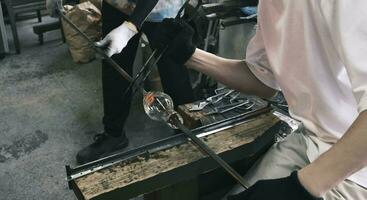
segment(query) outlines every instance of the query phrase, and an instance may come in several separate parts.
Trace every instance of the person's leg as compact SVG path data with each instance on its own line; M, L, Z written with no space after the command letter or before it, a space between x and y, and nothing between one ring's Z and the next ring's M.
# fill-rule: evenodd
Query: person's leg
M103 90L104 112L103 122L105 130L105 132L111 135L117 136L122 134L124 125L129 113L131 100L131 91L124 97L124 93L130 83L124 79L110 64L105 61L102 61L102 82ZM132 70L138 46L139 43L140 33L132 38L120 54L112 56L112 59L117 63L128 73L132 76ZM103 37L115 28L122 24L124 20L129 17L106 3L104 3L102 10L103 21L102 24L102 31Z
M310 163L308 159L306 151L307 147L303 134L298 132L290 135L283 141L274 144L262 158L256 162L252 168L248 171L244 177L245 183L246 181L248 188L254 184L260 180L273 179L285 177L289 176L293 171L298 170ZM244 190L242 186L237 185L222 199L225 200L228 196L240 193Z
M131 100L131 92L124 96L124 93L129 84L108 62L102 60L102 79L103 95L104 111L103 122L105 130L103 134L98 134L94 143L81 150L77 155L77 161L81 164L95 160L112 152L123 148L128 145L128 141L123 131L124 125L129 113ZM128 18L128 16L122 13L108 4L104 2L102 8L102 32L103 38L112 30L122 24L124 20ZM112 59L122 67L125 71L131 75L137 49L139 43L140 33L131 39L128 44L120 54L112 56Z
M345 180L330 191L325 195L324 200L366 200L367 198L367 188L365 188L349 180Z
M191 85L188 70L185 66L180 66L171 60L164 56L157 63L162 83L163 88L166 93L171 96L176 106L195 101L194 93ZM159 23L148 22L144 24L142 30L147 35L148 39L152 38L155 31ZM151 45L151 48L156 48Z
M275 179L289 176L293 171L298 170L309 164L310 164L307 154L307 150L311 149L311 151L318 151L318 146L306 135L301 128L300 132L294 133L287 137L284 141L274 144L264 156L248 171L244 177L244 179L249 188L251 186L260 180ZM363 200L367 199L367 189L349 180L345 180L330 191L324 196L324 200ZM236 185L222 200L226 200L227 196L237 194L244 190L240 185Z

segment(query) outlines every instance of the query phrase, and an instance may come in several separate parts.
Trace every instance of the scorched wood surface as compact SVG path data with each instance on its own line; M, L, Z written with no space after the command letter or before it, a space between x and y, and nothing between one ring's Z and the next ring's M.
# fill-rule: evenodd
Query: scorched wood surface
M189 142L172 148L152 154L148 157L139 157L136 159L127 163L119 163L105 169L93 173L75 180L77 186L85 199L92 199L99 196L146 180L159 175L198 161L206 157L191 143ZM235 127L202 138L206 144L218 154L234 150L237 148L250 143L263 134L266 130L280 120L270 113L268 113L252 119L245 123Z

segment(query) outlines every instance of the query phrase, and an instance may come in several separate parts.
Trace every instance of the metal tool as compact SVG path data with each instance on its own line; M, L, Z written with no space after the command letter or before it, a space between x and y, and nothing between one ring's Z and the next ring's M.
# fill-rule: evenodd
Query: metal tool
M180 130L184 132L187 137L190 138L193 143L201 150L214 160L222 167L246 189L248 189L241 175L236 172L230 165L223 160L202 141L195 135L186 127L185 127L181 121L181 118L177 112L171 114L170 117L166 122L170 127L172 124L178 127ZM92 45L96 52L103 56L124 78L131 83L134 81L130 75L125 71L114 61L104 53L104 51L94 45L94 42L86 35L70 20L65 16L61 6L60 12L61 17L74 29L80 34ZM143 94L147 93L142 87L138 88L141 90ZM189 1L191 1L187 0L185 4ZM59 3L59 8L61 5Z
M217 99L212 102L214 104L216 104L222 101L222 100L230 95L236 91L234 90L230 90L230 91L221 96Z
M213 108L215 109L221 110L225 109L230 108L237 105L244 103L252 103L248 100L243 100L233 103L223 105L221 106L217 106Z
M226 87L220 87L214 90L215 94L217 94L221 93L221 91L229 89Z
M231 98L229 101L231 104L235 103L235 99L236 100L240 97L241 93L239 92L237 93L232 97ZM247 98L244 100L249 100Z
M192 106L189 110L193 112L200 111L204 109L207 106L211 104L215 104L220 102L225 99L224 98L228 96L234 92L234 90L231 90L226 93L219 93L213 96L206 98L205 100L198 103ZM222 90L218 90L218 91L222 91L223 89Z
M228 108L224 108L229 106L219 107L214 108L214 110L210 112L203 114L206 116L212 115L215 114L223 114L230 111L234 110L243 106L247 105L249 105L244 108L247 110L248 110L252 108L255 104L253 103L248 102L250 101L245 101L247 102L238 103Z
M177 115L172 115L170 119L169 120L170 123L174 124L179 127L182 132L189 138L190 138L193 143L204 153L211 157L214 160L240 184L244 189L248 189L248 188L242 176L236 171L226 162L221 158L211 149L200 139L194 134L187 127L182 124L180 120L178 115L176 114Z

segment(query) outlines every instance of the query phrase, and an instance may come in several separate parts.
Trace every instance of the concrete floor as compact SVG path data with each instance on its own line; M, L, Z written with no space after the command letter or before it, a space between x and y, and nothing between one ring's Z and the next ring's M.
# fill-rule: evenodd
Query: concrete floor
M68 189L65 179L66 175L64 167L67 163L75 166L75 156L78 150L92 142L93 135L102 130L101 117L102 119L101 74L100 61L95 61L89 64L79 65L72 62L66 45L61 42L61 36L59 31L51 32L45 35L45 45L39 46L37 37L32 31L31 27L35 24L37 20L27 20L19 23L19 34L22 46L22 53L18 55L10 55L0 61L0 199L8 200L23 199L46 200L50 199L59 200L76 199L73 193ZM170 130L163 124L149 120L143 112L140 95L134 101L130 117L126 126L127 133L130 140L130 149L172 134ZM45 20L52 20L46 17Z

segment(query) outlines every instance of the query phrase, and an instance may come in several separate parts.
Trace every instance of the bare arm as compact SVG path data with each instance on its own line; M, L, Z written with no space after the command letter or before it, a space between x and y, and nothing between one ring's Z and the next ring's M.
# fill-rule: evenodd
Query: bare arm
M303 169L299 172L299 178L302 184L313 194L319 196L323 194L354 173L367 166L367 86L366 82L367 74L367 62L365 53L367 49L366 33L367 29L365 25L367 22L365 11L367 5L367 1L360 0L356 1L336 1L328 2L329 6L321 6L324 3L320 3L320 8L324 19L323 23L329 30L334 47L338 50L339 56L345 66L352 85L354 95L358 106L358 110L362 111L344 136L329 150L308 166ZM354 10L351 15L346 15L350 10ZM316 177L318 181L314 181Z
M186 66L193 69L201 72L210 76L229 87L245 93L250 94L256 95L264 98L268 98L274 95L276 91L269 87L265 85L254 76L247 66L246 62L242 60L234 60L222 58L213 54L204 51L199 49L196 49L192 57L187 61Z
M321 196L338 184L354 173L367 166L367 111L363 111L359 116L343 137L329 150L312 163L301 170L300 170L298 175L301 182L309 192L316 196Z

